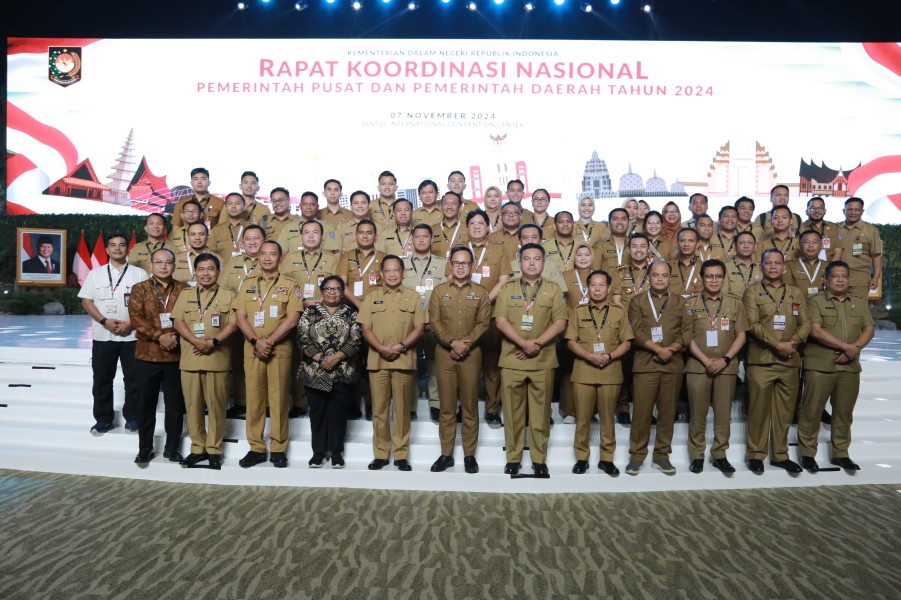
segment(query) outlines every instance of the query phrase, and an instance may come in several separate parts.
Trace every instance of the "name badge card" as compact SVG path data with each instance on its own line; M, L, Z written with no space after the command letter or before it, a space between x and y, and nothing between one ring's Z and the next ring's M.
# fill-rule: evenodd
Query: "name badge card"
M265 322L265 313L262 311L256 311L254 314L254 320L253 327L263 327Z
M203 322L193 324L193 334L199 337L205 335L205 326Z
M192 287L196 286L197 284L197 282L195 281L188 281L187 284Z
M278 305L271 305L269 308L269 317L272 318L278 318Z
M378 278L377 274L373 273L372 272L369 276L369 285L372 286L377 286L378 284Z
M117 314L117 303L114 301L107 301L104 305L105 314L109 317L115 317Z
M582 305L587 305L589 302L589 298L585 296L583 296L580 301L579 304Z
M363 295L363 282L361 281L355 281L354 284L353 292L355 297L362 297Z
M489 278L491 277L490 269L490 265L484 265L482 268L482 277Z
M304 285L303 294L304 299L309 299L314 297L314 286L311 282Z
M773 320L773 326L774 330L779 331L784 331L786 328L786 315L774 315Z
M719 347L718 334L718 330L711 330L706 332L706 346L709 348Z
M534 315L523 315L521 322L521 330L527 332L531 332L533 327Z
M424 286L427 291L432 291L433 289L433 279L431 278L426 278L424 281Z
M729 331L730 327L730 322L729 318L725 317L721 318L721 324L720 329L723 331Z
M481 283L482 275L478 273L473 272L471 275L471 279L474 283L479 284Z
M795 316L799 316L799 304L792 303L792 315Z
M663 334L663 330L662 326L651 327L651 338L653 342L658 344L663 342L664 337Z
M819 292L819 288L815 287L810 287L806 289L809 296L813 296L817 294Z
M594 343L593 346L593 352L596 353L602 353L606 352L604 343Z
M173 326L171 317L171 313L167 312L162 312L164 313L160 313L160 324L162 328L168 328Z
M856 256L860 256L862 254L862 250L863 246L861 243L855 243L853 244L852 245L852 255Z
M823 237L822 240L822 247L825 249L830 249L831 247L831 241L829 237Z
M213 314L212 314L210 319L212 328L213 327L217 327L216 328L220 327L220 317L219 313L215 313Z

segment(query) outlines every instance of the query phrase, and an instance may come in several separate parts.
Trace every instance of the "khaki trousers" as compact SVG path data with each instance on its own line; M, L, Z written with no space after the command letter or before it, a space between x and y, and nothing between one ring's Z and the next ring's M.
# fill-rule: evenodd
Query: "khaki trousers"
M642 462L647 457L653 411L656 406L657 418L654 452L654 460L668 457L672 450L672 441L676 408L682 385L683 373L634 373L633 382L633 412L630 433L630 458Z
M577 383L573 382L576 425L574 444L574 452L577 460L590 460L590 441L591 419L595 409L599 416L600 426L600 461L612 462L616 446L615 428L614 424L617 398L622 384L600 384L596 385Z
M458 398L462 414L461 436L465 456L475 456L479 433L478 392L479 374L483 355L479 347L473 348L463 360L453 360L449 351L442 347L436 347L435 367L437 372L438 394L441 400L439 427L439 436L442 455L453 456L457 426L456 417Z
M280 354L265 362L255 357L244 357L247 395L246 420L246 436L252 451L266 453L266 445L263 439L266 420L266 410L268 406L270 419L270 452L285 452L288 444L288 414L289 408L288 395L292 381L291 370L291 352L275 350Z
M486 332L480 340L479 345L482 350L482 371L486 393L486 402L485 411L491 413L499 413L501 409L501 370L498 364L500 359L501 335L492 319Z
M373 449L374 458L387 460L393 449L394 460L408 459L411 424L410 412L415 400L415 370L384 370L369 371L369 378L372 400ZM393 412L392 427L388 424L389 410L393 399Z
M507 462L520 463L525 446L526 414L528 410L530 454L533 463L546 463L547 447L550 429L551 403L554 377L552 369L531 371L501 368L502 398Z
M806 370L804 377L805 390L799 416L798 431L799 450L801 456L814 457L816 454L821 415L827 403L831 398L832 411L831 430L831 458L848 458L848 451L851 441L851 426L853 418L853 412L859 392L860 374L846 371L831 373Z
M706 428L708 411L712 404L714 419L714 439L711 449L711 457L715 459L725 458L729 444L731 428L731 410L737 382L735 374L721 374L713 377L705 373L686 373L686 384L690 409L689 440L689 455L692 460L704 458L706 446Z
M767 365L750 365L746 368L749 388L749 409L747 427L747 459L764 460L768 454L768 439L771 445L773 461L782 461L788 459L788 443L787 439L797 397L797 390L799 383L799 368L774 364Z
M227 390L228 372L218 372L206 371L192 372L182 370L181 375L182 388L185 401L188 430L191 441L191 454L223 454L222 445L225 429L225 423L228 394ZM204 407L208 408L208 420L204 413Z

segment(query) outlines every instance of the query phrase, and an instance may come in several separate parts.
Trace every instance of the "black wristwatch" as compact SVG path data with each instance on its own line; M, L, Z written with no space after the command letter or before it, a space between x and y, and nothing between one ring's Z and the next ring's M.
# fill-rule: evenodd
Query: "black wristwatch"
M101 321L100 319L99 323L101 326L105 326L106 321L107 323L107 318L103 317L105 318L101 318Z
M408 351L408 347L402 342L400 342L401 350L402 353L406 353Z
M728 366L731 363L732 359L732 357L728 356L724 356L723 359Z
M214 347L219 347L221 342L220 341L219 339L214 337L213 339L212 337L212 343Z

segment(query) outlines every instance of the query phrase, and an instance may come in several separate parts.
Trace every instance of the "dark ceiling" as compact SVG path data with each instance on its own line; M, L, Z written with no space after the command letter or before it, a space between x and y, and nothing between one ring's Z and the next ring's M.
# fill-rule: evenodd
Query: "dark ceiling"
M421 9L411 12L406 9L407 0L362 0L365 6L357 13L350 8L350 0L338 0L331 6L323 0L309 0L310 7L299 13L294 8L294 0L272 0L267 4L251 0L248 10L238 11L234 0L81 0L5 0L1 26L5 36L161 38L165 37L346 38L377 38L622 39L773 41L898 41L901 36L901 0L623 0L615 7L607 0L593 1L594 14L585 14L579 8L583 0L565 0L564 6L556 6L549 0L537 0L537 8L529 14L522 10L523 0L505 0L498 7L493 0L479 0L479 12L466 11L463 0L442 4L440 0L421 0ZM653 6L650 17L640 9L647 2Z

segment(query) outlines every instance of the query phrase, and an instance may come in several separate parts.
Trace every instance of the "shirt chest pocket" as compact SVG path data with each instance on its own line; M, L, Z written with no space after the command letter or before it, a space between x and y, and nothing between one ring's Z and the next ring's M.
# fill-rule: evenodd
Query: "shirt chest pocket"
M824 310L822 317L822 325L824 329L830 330L834 330L838 326L839 322L838 315L836 311Z
M776 305L765 296L761 298L758 298L757 302L758 312L761 318L769 317L776 314Z

